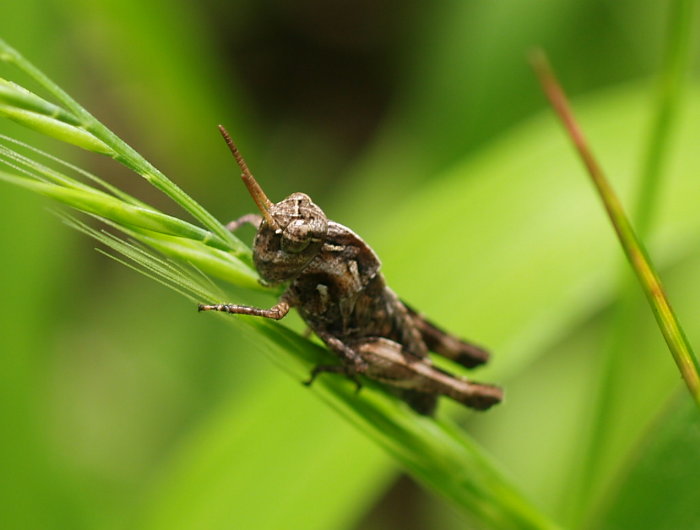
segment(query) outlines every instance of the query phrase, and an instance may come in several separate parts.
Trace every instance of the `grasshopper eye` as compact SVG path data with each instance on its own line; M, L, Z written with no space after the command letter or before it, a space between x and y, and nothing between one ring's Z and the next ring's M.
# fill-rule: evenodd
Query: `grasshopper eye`
M298 254L305 250L314 239L318 240L320 227L316 219L296 219L289 223L282 233L281 246L282 250L294 254Z

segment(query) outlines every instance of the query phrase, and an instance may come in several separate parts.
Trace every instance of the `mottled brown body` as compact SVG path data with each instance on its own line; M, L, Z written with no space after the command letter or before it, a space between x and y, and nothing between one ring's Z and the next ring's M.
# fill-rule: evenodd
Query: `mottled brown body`
M294 306L311 329L342 360L340 365L324 365L314 368L307 385L321 372L338 372L354 379L359 374L392 386L416 411L431 414L439 395L445 395L472 408L483 410L502 400L502 392L498 387L474 383L434 367L427 355L430 350L471 368L489 359L486 351L446 333L407 306L387 287L380 271L381 263L371 248L349 228L327 219L324 213L304 193L295 193L278 203L272 204L258 186L231 140L222 128L222 132L243 171L243 179L262 213L262 217L246 215L229 226L233 230L246 221L258 227L254 243L254 263L263 280L270 284L289 283L279 302L271 310L228 304L200 306L200 310L214 310L280 319Z
M401 343L407 352L418 357L425 357L427 351L405 308L396 296L386 285L380 271L380 262L372 250L354 233L340 224L330 221L328 225L327 241L322 246L319 253L291 283L285 296L292 306L297 307L302 317L315 332L326 333L347 341L352 341L367 337L384 337Z

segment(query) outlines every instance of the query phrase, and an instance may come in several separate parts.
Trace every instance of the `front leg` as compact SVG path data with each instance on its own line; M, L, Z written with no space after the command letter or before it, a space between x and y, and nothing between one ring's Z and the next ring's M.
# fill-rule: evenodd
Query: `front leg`
M237 219L228 223L226 227L229 231L233 232L245 224L249 224L258 229L262 221L262 217L257 214L252 213L244 215Z
M258 308L250 306L230 304L217 304L211 305L199 304L198 311L217 311L235 314L239 314L264 317L276 320L282 319L289 311L291 306L287 300L282 298L276 305L269 309Z
M366 372L368 366L359 353L335 336L325 332L316 331L316 333L330 349L340 357L342 361L342 365L318 365L311 371L310 378L303 382L305 385L310 386L319 374L325 372L336 373L340 373L345 375L353 381L357 386L357 392L362 386L356 375Z

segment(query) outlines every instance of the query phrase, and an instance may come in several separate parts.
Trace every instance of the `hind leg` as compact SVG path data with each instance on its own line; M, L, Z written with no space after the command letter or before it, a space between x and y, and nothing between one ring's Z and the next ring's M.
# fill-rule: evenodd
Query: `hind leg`
M403 395L412 407L420 412L429 411L433 397L444 395L473 409L484 410L500 402L503 396L502 390L496 386L477 383L449 373L436 367L426 358L420 358L406 353L400 344L385 338L378 337L364 339L353 344L354 349L368 365L365 373L367 377L404 390Z

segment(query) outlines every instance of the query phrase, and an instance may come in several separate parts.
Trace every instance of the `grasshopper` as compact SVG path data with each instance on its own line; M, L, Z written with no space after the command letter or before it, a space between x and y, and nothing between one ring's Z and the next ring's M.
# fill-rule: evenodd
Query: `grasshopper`
M233 231L246 222L257 228L253 249L254 264L265 285L288 284L276 305L268 309L234 304L199 305L199 311L214 311L257 316L278 320L283 318L295 307L308 326L340 360L340 364L320 365L314 368L305 384L310 385L318 375L324 372L343 374L360 385L357 375L361 375L388 385L417 412L430 415L434 410L439 396L444 395L473 409L484 410L502 401L502 390L497 386L475 383L436 367L428 357L429 350L470 369L486 362L490 354L482 348L464 341L444 331L400 300L386 284L380 269L381 263L374 251L352 230L327 218L323 211L304 193L294 193L276 204L271 202L255 179L225 128L218 127L242 172L242 179L261 214L248 214L229 224L228 228Z

